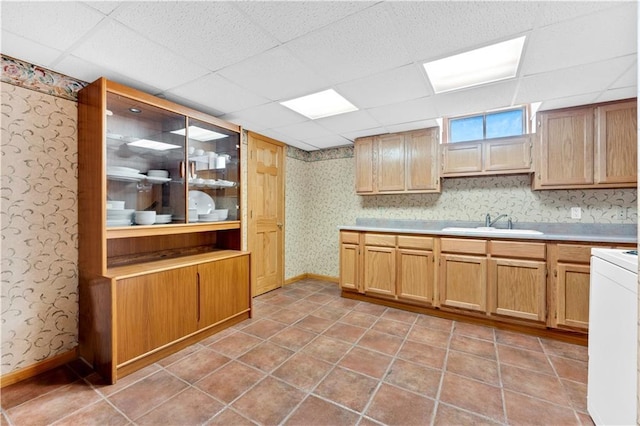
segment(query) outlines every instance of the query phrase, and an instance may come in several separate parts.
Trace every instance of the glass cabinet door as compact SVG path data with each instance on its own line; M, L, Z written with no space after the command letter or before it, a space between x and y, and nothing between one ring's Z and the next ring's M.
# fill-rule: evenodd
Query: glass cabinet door
M239 220L239 134L199 120L188 118L187 138L189 193L189 211L188 217L190 222L213 222Z
M185 191L186 163L186 142L184 131L187 121L185 116L156 107L113 93L107 93L106 160L107 186L107 227L185 223L187 219Z

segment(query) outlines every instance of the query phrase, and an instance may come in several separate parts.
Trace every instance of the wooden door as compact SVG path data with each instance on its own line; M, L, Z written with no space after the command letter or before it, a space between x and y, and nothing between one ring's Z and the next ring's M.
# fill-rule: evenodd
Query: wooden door
M637 102L635 101L616 103L598 107L596 111L598 129L596 146L597 152L596 174L595 179L596 183L637 183Z
M116 320L116 343L117 365L195 332L197 328L197 294L196 267L187 267L120 280L116 283L117 316Z
M463 255L442 254L440 266L440 302L441 306L447 306L477 311L486 312L487 276L487 261L486 257Z
M354 153L356 168L356 193L373 193L375 189L374 184L373 164L374 164L374 137L366 137L362 138L356 139L354 143Z
M377 188L378 192L391 191L405 191L405 146L403 134L388 134L377 137L378 168L377 166Z
M404 249L398 249L398 261L397 294L400 299L404 299L426 305L432 305L434 292L434 257L433 252L429 251Z
M343 243L340 246L340 285L342 289L357 291L359 290L359 245Z
M593 184L594 150L593 139L594 127L593 108L588 107L540 113L540 163L536 178L538 186L564 186Z
M248 148L249 152L248 169L248 245L251 252L252 270L251 276L253 297L283 286L284 271L284 144L252 132L248 132Z
M476 173L482 172L482 142L466 142L462 143L450 143L440 145L443 152L443 175L449 175Z
M589 312L590 270L590 265L564 264L558 262L556 279L557 287L557 299L556 325L577 328L583 330L588 330Z
M395 286L396 284L395 248L389 247L365 246L364 251L364 291L386 296L395 296L396 292Z
M429 190L438 191L440 188L439 167L438 146L438 135L437 128L431 128L407 133L405 137L406 163L406 189L409 191L422 191Z
M542 322L546 321L546 262L538 261L492 258L489 263L490 312L496 314Z
M507 172L527 172L532 171L532 144L529 135L510 138L504 138L493 140L487 140L483 142L484 152L484 172Z
M201 329L228 319L238 314L246 312L250 307L250 297L248 285L249 277L249 257L245 255L197 265L198 303L198 328Z

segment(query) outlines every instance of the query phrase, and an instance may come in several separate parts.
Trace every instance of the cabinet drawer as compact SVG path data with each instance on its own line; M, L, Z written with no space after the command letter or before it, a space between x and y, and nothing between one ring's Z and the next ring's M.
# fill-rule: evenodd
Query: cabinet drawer
M441 238L441 251L444 252L458 253L481 254L486 254L486 241L484 240L463 239L451 238Z
M558 244L558 262L579 263L590 263L591 251L593 246L587 245L578 245Z
M546 245L543 243L519 242L501 241L491 241L489 245L489 253L493 256L516 258L539 259L544 260L546 252Z
M358 244L359 242L359 235L361 235L357 232L348 232L342 231L340 234L340 239L342 243L354 244Z
M365 245L381 246L390 247L395 247L396 243L396 235L381 234L377 234L367 233L365 236Z
M397 236L398 247L403 248L409 248L427 250L433 250L433 237L407 236Z

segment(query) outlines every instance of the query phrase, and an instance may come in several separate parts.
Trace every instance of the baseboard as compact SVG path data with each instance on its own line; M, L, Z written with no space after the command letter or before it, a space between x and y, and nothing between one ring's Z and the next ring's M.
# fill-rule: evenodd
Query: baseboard
M314 279L338 283L340 278L331 276L315 274L307 273L303 273L305 274L298 275L285 280L284 285L288 285L305 279Z
M46 359L42 361L4 375L0 377L0 388L22 381L70 362L78 358L78 346L69 351Z

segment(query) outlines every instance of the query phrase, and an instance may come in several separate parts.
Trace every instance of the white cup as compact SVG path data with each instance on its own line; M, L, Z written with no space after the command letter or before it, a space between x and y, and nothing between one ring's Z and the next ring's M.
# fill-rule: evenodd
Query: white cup
M156 219L156 212L154 211L136 211L134 215L135 221L136 224L141 225L150 225L155 223Z
M198 220L198 210L195 208L192 208L188 209L188 221L191 222L197 222Z
M195 149L194 154L197 156L201 156L203 155L205 151L202 149Z

